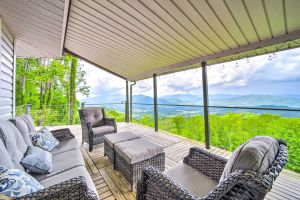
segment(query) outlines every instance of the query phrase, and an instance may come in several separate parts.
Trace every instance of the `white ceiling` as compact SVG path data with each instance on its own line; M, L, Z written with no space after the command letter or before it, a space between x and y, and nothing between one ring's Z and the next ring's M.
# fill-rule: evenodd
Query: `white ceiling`
M0 0L0 13L17 39L17 54L21 56L48 57L59 56L62 49L80 57L98 66L132 81L150 77L154 74L163 74L199 66L199 62L206 61L210 64L218 63L272 52L300 46L300 0L294 0L72 0L70 6L68 2L49 0ZM64 33L67 19L66 38Z

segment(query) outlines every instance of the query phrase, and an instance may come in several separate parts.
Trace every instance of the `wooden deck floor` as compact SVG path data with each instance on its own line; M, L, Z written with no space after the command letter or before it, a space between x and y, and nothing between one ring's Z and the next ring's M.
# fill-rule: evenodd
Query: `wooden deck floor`
M82 152L86 162L86 166L96 186L98 192L101 199L109 200L113 199L124 200L131 200L135 199L135 193L130 191L130 187L122 175L116 171L112 169L112 166L107 157L104 157L104 151L103 144L101 144L96 146L92 152L88 152L87 146L82 146ZM132 131L145 137L152 141L157 143L165 147L166 159L166 169L178 165L188 153L190 147L197 146L204 149L204 144L186 139L166 132L161 131L157 133L151 128L131 123L130 124L122 123L118 123L118 131ZM266 197L266 199L284 199L291 200L300 199L300 175L289 171L285 170L277 179L271 191ZM81 139L81 127L77 124L72 126L68 126L80 141ZM209 150L212 152L228 158L231 154L224 150L213 147Z

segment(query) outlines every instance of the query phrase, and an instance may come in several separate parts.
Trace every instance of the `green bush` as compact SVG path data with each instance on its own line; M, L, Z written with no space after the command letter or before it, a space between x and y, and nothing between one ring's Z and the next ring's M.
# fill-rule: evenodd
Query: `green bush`
M270 136L287 141L288 145L288 158L289 162L287 163L286 168L296 172L300 173L300 118L292 118L282 117L278 115L270 114L235 113L229 113L222 115L210 114L210 137L211 145L217 147L230 151L232 151L247 140L257 135L263 135ZM196 116L190 116L186 117L182 116L164 116L159 118L159 129L173 133L184 137L203 142L205 141L204 130L204 121L203 116L198 115ZM134 121L144 125L153 127L153 118L150 117L145 115Z

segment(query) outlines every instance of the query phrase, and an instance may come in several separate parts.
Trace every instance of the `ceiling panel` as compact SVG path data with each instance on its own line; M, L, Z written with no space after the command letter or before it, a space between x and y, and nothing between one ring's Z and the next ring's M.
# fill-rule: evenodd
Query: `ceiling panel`
M39 0L0 0L0 14L3 20L8 26L14 37L18 40L16 48L16 54L21 57L59 57L62 53L62 46L64 33L64 26L66 19L66 5L69 1L62 2Z
M164 74L196 67L203 61L212 64L283 50L299 46L300 30L300 13L298 9L300 5L300 0L147 0L72 0L70 4L68 0L0 0L0 13L3 19L10 29L16 39L17 55L28 57L56 57L61 55L62 50L69 52L102 68L131 81L138 80L150 77L154 74Z

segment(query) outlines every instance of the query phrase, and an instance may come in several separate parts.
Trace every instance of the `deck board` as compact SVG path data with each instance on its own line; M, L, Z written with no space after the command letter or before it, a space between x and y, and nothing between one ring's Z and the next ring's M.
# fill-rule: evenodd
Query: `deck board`
M122 175L118 171L113 170L112 166L107 157L104 157L104 152L103 143L95 146L92 152L88 152L88 146L84 145L80 148L84 157L87 169L91 176L96 186L99 195L101 199L110 200L116 199L119 200L134 200L136 196L135 192L130 192L130 186ZM205 144L188 139L163 131L156 132L151 128L131 123L118 123L118 128L119 132L126 131L131 131L163 146L166 154L166 169L168 169L181 163L182 163L183 157L187 155L191 147L196 146L201 148L205 148ZM290 171L284 170L277 179L271 191L267 195L265 199L270 200L279 200L283 199L300 200L300 175ZM81 142L81 130L80 125L64 126L65 127L69 127L75 135L79 142ZM227 158L230 156L230 152L213 146L209 151L220 155Z

